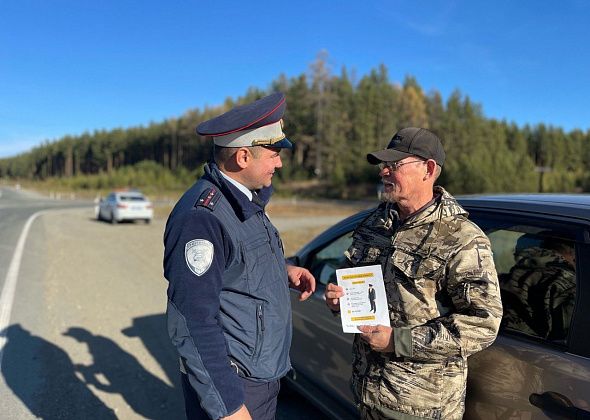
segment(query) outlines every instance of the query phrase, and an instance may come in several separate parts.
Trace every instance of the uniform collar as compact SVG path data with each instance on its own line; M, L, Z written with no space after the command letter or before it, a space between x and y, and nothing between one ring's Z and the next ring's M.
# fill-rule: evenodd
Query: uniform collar
M248 201L252 201L253 195L251 191L245 186L236 180L230 177L222 171L220 169L220 172L224 179L232 184L239 190L246 195L246 197L250 200Z
M251 201L242 190L232 183L226 180L222 173L215 162L209 162L204 166L205 174L203 177L218 187L230 204L236 214L243 222L255 214L262 211L270 199L272 192L272 186L257 191L257 200Z

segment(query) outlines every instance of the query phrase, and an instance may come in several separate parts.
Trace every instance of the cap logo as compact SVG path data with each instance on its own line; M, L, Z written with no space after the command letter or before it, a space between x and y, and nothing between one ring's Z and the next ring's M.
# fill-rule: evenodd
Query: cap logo
M252 141L252 146L257 146L272 145L286 138L287 137L283 134L284 135L275 138L256 140Z
M399 135L395 135L392 139L391 142L393 147L397 147L398 146L402 143L404 139L403 137Z
M225 135L214 137L214 143L219 146L226 147L246 147L262 145L272 145L282 140L286 137L282 130L282 120L277 121L277 122L261 127L236 132Z

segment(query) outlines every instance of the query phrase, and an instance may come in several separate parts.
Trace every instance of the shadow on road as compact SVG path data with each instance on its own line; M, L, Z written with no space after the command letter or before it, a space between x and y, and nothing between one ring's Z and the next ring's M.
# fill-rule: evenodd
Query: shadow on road
M175 411L181 407L181 394L177 390L146 370L136 358L122 349L113 341L106 337L94 334L82 328L73 327L63 334L86 344L95 362L90 366L77 365L76 369L82 374L86 383L92 385L102 391L121 395L135 413L150 419L167 419L175 417L171 411Z
M180 402L182 406L182 389L180 381L180 377L178 357L177 353L168 336L167 329L167 322L165 313L134 318L131 326L122 330L122 333L129 337L136 337L142 340L144 346L152 356L159 364L174 387L179 393Z
M113 410L94 394L91 385L97 390L120 395L134 412L146 418L157 419L183 418L184 410L175 353L168 340L165 330L165 314L134 318L132 327L122 330L129 337L139 337L170 379L172 386L146 370L137 358L124 350L110 338L95 334L83 328L71 327L63 334L87 345L94 362L90 365L74 364L66 352L43 338L33 335L19 325L13 325L5 330L7 340L2 361L2 373L7 384L34 416L41 418L79 419L117 419Z
M139 338L173 385L171 386L145 369L137 358L124 350L110 338L95 334L81 327L71 327L63 334L87 346L93 360L91 365L74 364L68 354L59 347L44 339L31 333L18 324L11 326L4 331L7 340L2 361L2 374L8 386L35 417L51 419L115 419L119 416L93 393L93 389L120 395L134 412L146 418L157 419L184 418L184 406L180 381L177 355L167 336L165 313L134 318L131 326L122 330L126 336ZM293 420L304 417L311 418L323 418L319 411L286 387L281 390L277 412L277 420Z
M98 398L93 393L75 374L75 367L67 353L58 347L40 337L35 336L17 324L9 327L3 332L7 338L2 363L2 374L7 384L34 416L39 418L66 419L116 419L115 413Z

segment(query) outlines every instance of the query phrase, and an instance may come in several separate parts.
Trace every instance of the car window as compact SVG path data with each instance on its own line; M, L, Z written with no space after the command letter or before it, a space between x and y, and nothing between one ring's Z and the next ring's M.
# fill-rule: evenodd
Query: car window
M566 344L575 303L577 280L575 258L576 250L574 241L567 234L556 229L524 224L511 225L503 221L503 226L498 228L489 223L482 227L490 239L499 280L504 311L501 327L501 331L520 335L557 344Z
M352 232L348 232L347 234L339 237L321 248L314 253L310 259L307 265L314 276L319 283L325 285L330 282L336 283L335 270L344 266L345 261L344 252L349 248L352 243Z

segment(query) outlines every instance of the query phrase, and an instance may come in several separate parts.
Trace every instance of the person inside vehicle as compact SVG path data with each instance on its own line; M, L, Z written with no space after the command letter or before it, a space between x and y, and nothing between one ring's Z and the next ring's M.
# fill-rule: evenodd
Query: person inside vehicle
M575 262L575 251L573 246L570 242L553 238L531 243L530 236L525 234L518 241L515 250L516 263L511 269L502 285L502 297L507 302L503 322L503 327L529 335L538 337L552 341L561 341L566 339L574 308L576 285Z

